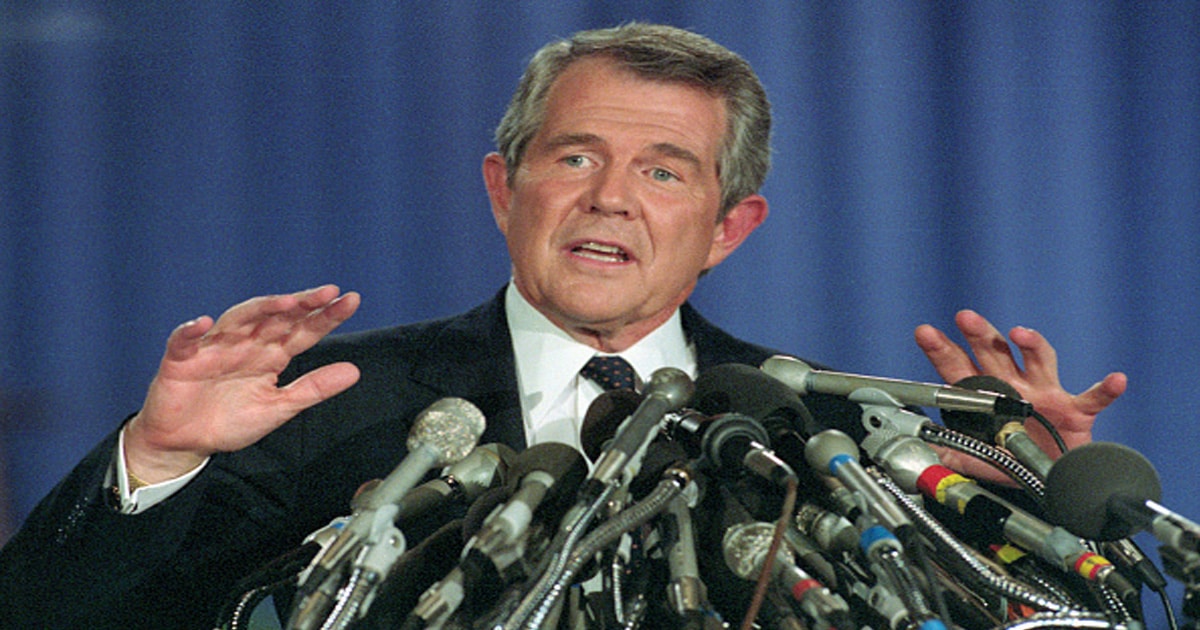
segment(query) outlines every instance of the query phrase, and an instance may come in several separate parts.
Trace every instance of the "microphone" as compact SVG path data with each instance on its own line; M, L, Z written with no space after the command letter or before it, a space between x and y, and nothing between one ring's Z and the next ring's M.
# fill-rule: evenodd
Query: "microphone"
M746 469L779 485L784 485L790 480L797 480L797 475L790 466L769 449L769 439L763 426L754 419L739 413L727 413L713 419L704 433L702 440L703 454L721 470L732 471Z
M696 381L692 404L695 409L707 415L713 416L727 412L738 412L756 420L770 433L773 440L778 432L793 431L803 433L814 424L812 415L797 393L784 383L761 370L745 364L727 363L712 368L699 375Z
M589 405L580 428L580 443L589 461L596 461L615 434L619 426L636 411L643 399L642 395L630 389L616 389L603 392Z
M943 422L947 427L989 443L993 443L1011 452L1015 458L1044 481L1054 461L1048 454L1029 437L1024 425L1024 416L1010 416L1002 414L990 414L957 410L945 410L941 415ZM987 375L977 375L964 378L954 384L955 387L985 392L992 392L1012 400L1021 400L1021 394L1008 383L996 377Z
M766 431L771 448L798 473L804 468L803 448L804 436L811 435L821 430L807 406L793 390L781 381L752 366L732 363L719 365L701 374L697 379L693 407L706 414L716 415L726 412L736 412L748 416L761 424ZM829 412L823 420L838 420L833 424L842 425L843 414ZM861 432L861 426L857 424L851 430Z
M517 454L512 448L499 442L476 446L465 458L450 465L439 478L421 484L404 495L398 506L397 520L400 524L452 505L470 505L487 490L505 483L508 467Z
M847 603L798 566L788 552L782 549L776 554L771 577L790 594L807 616L823 628L853 628ZM735 575L750 581L756 580L764 565L774 531L774 524L762 522L746 522L733 525L725 533L722 544L726 564Z
M710 607L707 597L707 588L702 578L696 551L696 533L688 500L682 494L671 500L667 508L667 513L657 525L664 540L669 578L667 586L667 601L671 609L681 621L680 626L687 628L717 628L724 627L709 613Z
M1131 448L1111 442L1093 442L1068 451L1056 462L1046 480L1046 510L1048 519L1083 537L1103 541L1110 541L1124 538L1139 530L1147 529L1161 542L1171 548L1186 552L1200 552L1200 526L1160 505L1161 487L1157 472L1146 458Z
M577 450L563 443L548 442L535 445L521 453L512 465L511 495L507 502L492 512L484 521L480 530L468 543L468 549L488 554L494 550L513 544L527 529L532 521L534 512L544 505L559 505L579 485L586 474L587 464Z
M394 629L400 627L409 612L417 605L419 595L454 567L463 547L464 519L456 518L442 524L438 529L402 554L381 586L369 612L352 626L356 630L373 630Z
M976 391L958 387L820 370L816 370L798 359L781 355L769 357L760 368L768 374L782 381L799 394L818 393L847 396L859 389L870 388L880 390L888 394L904 405L984 413L995 415L1026 417L1032 414L1032 406L1024 400L1010 398L997 393Z
M829 429L811 437L805 446L805 455L810 466L835 477L851 490L858 493L864 498L871 513L883 526L892 531L912 525L911 521L894 500L866 471L859 461L859 448L849 436L835 429Z
M849 570L845 562L841 561L829 568L829 572L823 576L827 585L835 585L839 592L852 599L858 612L867 612L878 617L881 628L907 628L911 619L911 615L905 604L895 592L891 583L875 574L873 565L868 567L875 579L871 580L866 579L863 570ZM855 556L860 553L870 561L863 543L873 541L860 532L858 527L850 521L850 517L810 503L804 503L796 515L796 526L798 533L804 536L832 559L844 558L848 555ZM809 564L809 569L818 570L819 565Z
M677 368L665 367L657 370L652 374L644 389L644 398L632 415L621 425L608 448L600 455L592 472L591 480L602 485L608 484L624 473L627 464L646 443L654 430L667 413L678 409L688 402L694 392L694 384L687 374Z
M858 459L858 447L850 437L835 429L829 429L812 437L806 444L805 454L811 467L829 473L862 500L873 519L859 516L860 546L870 565L871 569L901 602L910 622L923 629L945 628L944 622L936 618L925 590L937 604L937 593L932 583L926 580L924 588L915 571L923 564L923 544L912 521L897 502L863 467ZM918 564L913 567L905 557L910 555Z
M1087 549L1077 535L1039 519L983 488L973 481L942 465L937 455L929 445L914 437L899 437L882 446L874 455L874 459L904 492L922 494L954 509L966 519L966 526L974 532L1002 538L1066 572L1075 573L1088 580L1099 582L1113 589L1124 602L1137 602L1139 592L1117 571L1108 559Z
M443 623L465 603L479 611L496 601L508 580L501 574L520 559L526 550L520 543L532 523L534 514L542 505L555 510L575 490L586 474L587 464L577 450L566 444L548 442L535 445L519 454L510 465L509 499L495 507L484 520L479 530L465 545L460 562L450 573L423 593L406 623L405 628L418 628Z
M362 493L355 499L353 514L332 543L317 555L309 572L298 588L298 598L288 625L298 630L309 630L322 620L332 606L334 597L339 597L341 578L350 568L352 555L354 571L364 579L355 582L362 588L344 595L359 601L350 606L339 606L335 614L353 617L365 611L375 584L387 571L404 550L404 535L396 528L395 521L402 498L431 470L460 460L468 455L484 430L485 420L481 410L462 398L444 398L436 401L416 416L407 438L408 453L400 463L381 483Z
M399 505L406 495L430 470L458 462L471 453L484 430L486 422L482 412L466 399L449 397L437 400L418 415L410 431L406 443L409 453L380 485L362 494L359 499L365 509L375 509L390 505Z

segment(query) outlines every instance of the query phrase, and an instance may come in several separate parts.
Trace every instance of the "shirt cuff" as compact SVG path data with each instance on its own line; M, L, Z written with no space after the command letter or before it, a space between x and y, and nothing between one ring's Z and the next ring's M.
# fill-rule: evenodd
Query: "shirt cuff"
M166 481L142 486L132 490L125 461L124 428L119 434L115 464L116 489L120 500L120 512L126 514L136 514L144 511L170 497L199 474L211 458L206 459L190 471L181 476Z

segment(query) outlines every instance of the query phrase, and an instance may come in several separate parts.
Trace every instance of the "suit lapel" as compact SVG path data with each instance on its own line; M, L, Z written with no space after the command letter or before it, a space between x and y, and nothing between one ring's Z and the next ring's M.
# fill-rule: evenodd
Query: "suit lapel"
M445 396L457 396L467 399L478 406L487 419L487 426L479 443L502 443L520 451L525 447L524 428L518 393L511 339L506 323L502 291L493 299L455 319L435 337L413 369L411 378Z
M685 333L696 349L698 373L703 373L715 366L727 363L737 363L758 366L767 358L777 353L767 348L748 343L738 339L704 319L688 302L680 307L682 325Z

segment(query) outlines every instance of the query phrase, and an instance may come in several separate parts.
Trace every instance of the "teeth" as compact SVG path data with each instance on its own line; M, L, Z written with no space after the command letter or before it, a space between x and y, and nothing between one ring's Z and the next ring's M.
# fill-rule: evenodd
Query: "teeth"
M619 247L595 243L587 243L582 247L602 252L618 255L623 253Z
M605 261L627 261L629 256L619 247L592 242L588 242L576 248L574 253L594 260Z

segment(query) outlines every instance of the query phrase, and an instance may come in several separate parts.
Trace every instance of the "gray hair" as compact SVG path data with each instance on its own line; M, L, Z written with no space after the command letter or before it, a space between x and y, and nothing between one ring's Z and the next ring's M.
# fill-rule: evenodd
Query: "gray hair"
M547 44L534 55L526 69L495 133L496 146L506 162L510 185L529 143L544 122L550 87L570 64L584 58L602 56L611 59L642 78L697 87L724 99L727 113L727 125L718 156L717 168L721 189L721 219L739 201L760 190L770 166L770 108L765 91L750 65L743 58L706 37L676 27L639 23L630 23L618 27L578 32L570 38Z

